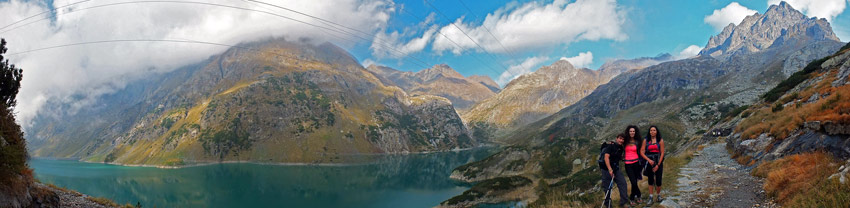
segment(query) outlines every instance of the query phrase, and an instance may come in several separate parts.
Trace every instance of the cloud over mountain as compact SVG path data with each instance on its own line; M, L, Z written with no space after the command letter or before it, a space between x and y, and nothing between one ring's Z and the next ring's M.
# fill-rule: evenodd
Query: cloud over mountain
M768 0L767 5L774 5L778 4L783 1L784 1L805 14L811 17L824 18L830 21L839 14L843 12L846 7L846 0Z
M284 37L289 40L297 40L314 42L335 41L353 38L341 33L335 33L289 19L280 16L321 25L308 17L260 3L235 1L213 0L202 4L157 2L128 3L88 1L55 11L55 16L49 13L40 15L7 28L0 32L9 43L9 54L57 45L96 41L127 39L149 39L192 40L232 45L268 37ZM223 52L228 47L186 43L140 42L123 42L82 45L7 56L10 60L23 69L25 74L16 111L25 127L46 102L58 102L67 104L69 112L88 105L98 96L116 91L130 81L155 73L167 72L181 66L198 62L214 54ZM376 31L385 25L394 9L392 1L376 0L308 1L285 0L269 2L344 25L366 31ZM0 26L5 26L22 19L54 8L38 2L13 0L0 3L0 12L5 17L0 19ZM76 2L71 0L58 0L51 3L58 7ZM278 16L249 10L267 11ZM43 21L35 21L46 17L51 19ZM355 44L348 41L337 44ZM110 6L96 7L107 4L116 4Z
M758 12L743 6L736 2L732 2L724 8L716 10L710 15L709 15L704 18L704 22L710 25L719 31L731 23L733 24L737 24L747 16Z

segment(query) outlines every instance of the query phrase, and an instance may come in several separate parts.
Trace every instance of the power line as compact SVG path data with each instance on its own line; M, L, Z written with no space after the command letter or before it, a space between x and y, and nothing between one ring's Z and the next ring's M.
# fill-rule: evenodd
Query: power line
M377 35L368 33L363 31L340 24L312 15L292 9L282 6L261 1L255 0L244 0L242 1L252 2L260 4L266 5L285 10L292 12L318 20L328 26L333 27L341 31L345 31L338 27L340 27L360 33L373 38L375 42L384 45L385 48L389 48L395 50L395 48L390 44L388 44L382 40ZM411 55L408 55L415 59L416 59L425 64L424 67L428 69L428 64ZM405 56L407 55L403 52L396 50L400 56ZM355 34L348 33L352 35L357 35Z
M187 43L202 44L220 46L231 47L236 48L256 51L261 52L265 52L258 49L226 44L218 43L203 41L187 40L165 39L117 39L115 40L110 40L92 41L75 43L59 45L46 47L8 54L10 56L28 53L51 49L67 47L85 45L122 42L160 42L183 43ZM275 54L283 56L283 54L279 54L275 53Z
M447 20L451 22L449 23L452 25L456 28L468 38L477 46L481 49L486 53L486 50L462 29L451 21L451 19L443 13L427 0L424 0L426 4L427 4L436 11ZM510 73L509 69L500 63L499 63L498 59L494 58L496 63L498 63L504 68L506 72ZM491 57L492 59L492 55L491 53Z
M504 45L499 38L496 37L489 29L486 25L482 23L481 27L482 26L488 34L496 40L505 52L512 56L515 59L519 60L516 54L513 50L510 50L506 47ZM479 18L478 17L463 1L464 0L458 0L463 7L467 9L475 18ZM521 61L518 66L525 68L522 64Z
M474 54L470 54L470 56L483 63L483 66L487 66L487 68L494 72L499 73L501 73L499 71L495 69L490 65L486 64L489 62L483 60L479 57ZM462 48L458 43L454 41L446 35L441 32L439 31L441 30L437 30L436 32L441 35L447 40L452 43L459 48ZM402 6L401 11L406 13L423 22L425 22L425 20L407 10L403 8Z
M62 6L56 8L52 10L48 10L35 15L30 16L20 20L14 22L1 28L0 29L1 30L2 30L8 27L16 24L26 20L52 11L56 11L59 9L60 9L81 3L91 1L89 0L82 0L84 1L80 1L72 3Z
M168 3L189 4L213 6L222 7L240 10L256 12L262 13L286 19L308 25L322 29L340 33L343 33L354 36L367 41L373 41L371 40L349 32L334 27L334 29L318 25L270 12L253 9L234 6L206 2L184 1L175 1L153 0L151 1L140 1L122 2L99 5L85 8L76 9L63 14L73 13L75 12L98 8L128 4L157 3ZM404 53L387 44L382 43L379 46L385 47L399 54L404 58L410 58L420 62L422 67L428 67L427 63L413 56L408 56ZM49 18L43 18L0 32L2 34L30 24L48 19ZM57 8L49 11L55 11L60 8ZM323 20L329 22L331 21Z

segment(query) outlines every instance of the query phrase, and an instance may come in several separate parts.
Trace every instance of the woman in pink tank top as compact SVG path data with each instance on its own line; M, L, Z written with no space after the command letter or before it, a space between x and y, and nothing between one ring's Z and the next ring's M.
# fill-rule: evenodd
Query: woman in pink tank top
M639 151L642 147L642 143L638 127L630 124L626 129L624 133L626 136L624 143L625 149L625 154L624 159L625 167L631 186L629 198L633 207L637 203L642 203L641 197L641 193L638 186L638 182L642 179L641 173L643 166L639 161Z
M648 204L652 205L653 199L653 194L656 194L655 202L660 202L663 200L660 194L661 192L661 183L662 179L664 155L665 153L664 142L658 127L653 125L649 129L648 133L642 144L645 148L640 150L641 155L647 162L648 167L646 169L644 173L648 178L649 196L649 200Z

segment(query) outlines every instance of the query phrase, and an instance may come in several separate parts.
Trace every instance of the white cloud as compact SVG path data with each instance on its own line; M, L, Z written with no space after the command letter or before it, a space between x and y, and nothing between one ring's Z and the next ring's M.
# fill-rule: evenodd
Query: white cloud
M374 56L378 58L390 57L398 59L406 56L412 53L415 53L423 50L432 39L432 38L436 33L438 27L433 27L428 30L420 37L412 39L406 43L402 43L400 39L403 35L396 31L389 34L381 33L376 34L370 47Z
M743 6L736 2L733 2L723 8L718 10L714 10L712 14L705 17L704 22L712 26L717 30L721 30L725 27L731 23L737 24L741 22L746 16L752 15L757 12L748 8Z
M676 57L678 59L683 59L693 57L699 54L699 53L702 49L702 47L695 45L691 45L689 46L681 51L680 51Z
M619 41L625 40L629 37L624 33L622 27L625 22L625 11L617 5L614 0L578 0L572 3L565 0L556 0L548 5L538 1L530 2L522 5L514 6L510 5L488 14L481 25L475 25L464 22L462 17L453 22L464 31L488 52L493 53L507 53L498 42L513 51L541 48L554 45L568 44L576 41L608 39ZM456 27L450 24L438 29L450 39L436 35L432 46L434 52L450 51L455 54L459 54L467 50L478 50L476 45ZM484 26L492 32L492 37L487 31ZM460 47L451 42L457 43Z
M362 61L361 64L364 68L368 67L372 65L376 65L378 63L370 59L366 59Z
M337 41L329 32L312 26L266 14L220 7L193 4L159 3L141 3L112 6L83 10L89 7L106 4L106 2L90 1L57 11L57 16L50 21L41 21L1 34L8 42L9 54L50 46L91 41L123 39L185 39L235 45L239 43L269 37L283 37L289 40L308 38L314 42ZM16 110L20 121L26 128L47 102L58 102L76 109L89 104L99 96L111 93L123 88L126 83L154 73L167 72L181 66L197 62L224 51L227 47L179 43L114 43L67 47L9 56L10 61L25 70ZM385 27L390 14L394 11L394 2L387 0L354 0L320 1L279 0L272 3L365 31L374 32ZM37 1L12 0L0 3L0 27L49 9L44 4ZM222 0L214 0L205 2L267 11L319 25L324 25L317 21L288 11L254 3ZM52 5L65 5L78 0L55 0ZM23 23L42 18L37 17Z
M507 71L503 72L496 81L499 85L503 87L512 80L524 74L530 73L532 68L549 59L550 58L540 56L538 57L532 57L528 58L518 65L513 65L509 67Z
M578 68L582 68L587 67L591 64L592 64L593 56L592 52L588 51L587 52L581 53L580 52L577 56L571 57L562 57L561 60L565 60L571 63L574 67Z
M824 18L830 21L839 14L841 14L846 7L846 3L845 0L783 0L797 10L799 10L808 16L813 17ZM769 0L767 5L773 5L778 4L782 1L778 0Z

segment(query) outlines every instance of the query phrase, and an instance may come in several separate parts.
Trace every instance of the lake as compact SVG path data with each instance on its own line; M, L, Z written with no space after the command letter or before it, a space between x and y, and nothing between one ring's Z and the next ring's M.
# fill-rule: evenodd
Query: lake
M468 189L470 185L452 181L449 176L453 168L488 156L496 151L491 148L479 148L471 150L421 154L373 156L369 163L350 165L272 165L245 163L218 164L172 169L163 169L148 167L132 167L65 160L58 160L34 158L28 163L40 181L75 190L88 195L109 198L120 204L140 202L144 207L394 207L432 207Z

